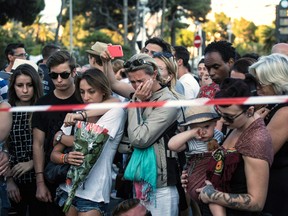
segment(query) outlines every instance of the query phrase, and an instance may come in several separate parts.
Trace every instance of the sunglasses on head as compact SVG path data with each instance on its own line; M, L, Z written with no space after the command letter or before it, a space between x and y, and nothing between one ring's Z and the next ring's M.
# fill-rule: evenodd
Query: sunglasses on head
M133 61L128 61L124 63L124 68L127 68L125 69L130 68L144 65L145 64L152 66L153 66L152 63L149 62L142 59L137 59Z
M53 72L49 73L50 78L53 79L58 79L59 74L61 78L64 79L68 79L68 77L69 77L71 73L70 72L66 72L58 73Z
M227 122L231 124L233 123L235 119L242 115L242 114L246 112L246 110L244 110L240 113L234 116L232 116L225 114L221 113L217 106L215 106L215 110L220 117L221 117Z
M154 59L156 57L164 57L169 58L173 57L172 53L166 52L157 52L153 53L153 55Z

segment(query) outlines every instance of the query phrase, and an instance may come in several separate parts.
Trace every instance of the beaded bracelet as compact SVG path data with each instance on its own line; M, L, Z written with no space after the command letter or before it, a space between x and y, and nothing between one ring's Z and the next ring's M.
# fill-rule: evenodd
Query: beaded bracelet
M61 154L61 160L64 165L65 163L65 155L67 154Z
M68 155L68 153L66 153L64 157L64 164L67 164L67 160L66 159Z

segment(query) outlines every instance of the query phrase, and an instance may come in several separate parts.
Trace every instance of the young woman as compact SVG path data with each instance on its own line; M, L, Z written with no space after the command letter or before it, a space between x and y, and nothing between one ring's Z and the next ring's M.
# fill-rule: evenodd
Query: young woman
M266 128L263 120L255 111L253 106L245 105L220 105L215 107L221 117L221 121L231 130L223 142L222 146L213 153L213 158L209 163L206 173L207 179L212 181L213 185L208 180L206 186L196 190L200 193L199 198L204 204L202 206L202 215L206 216L211 214L206 203L214 203L226 207L226 215L259 215L264 206L268 189L269 169L273 160L273 152L271 136ZM228 78L223 81L219 92L217 92L215 98L249 97L251 93L248 86L243 80Z
M13 116L12 128L7 141L9 150L11 169L7 178L7 187L8 195L16 211L18 216L26 216L27 209L29 209L29 216L34 216L43 214L43 207L40 201L37 200L35 196L36 190L36 186L35 173L33 167L33 156L32 145L33 141L32 132L30 125L31 113L25 112L14 112L12 118ZM9 93L9 103L13 106L27 106L34 105L37 99L43 95L43 89L41 80L39 74L33 67L28 64L25 64L18 66L11 76L8 93Z
M106 211L106 207L110 200L110 192L112 184L112 177L111 175L113 159L118 147L118 145L122 136L126 117L124 109L120 108L115 108L108 111L101 116L89 117L85 120L89 122L96 123L108 129L109 138L105 143L101 154L91 170L85 182L85 188L79 187L73 200L72 205L66 214L69 216L83 216L87 215L92 216L104 215ZM82 102L86 104L93 103L100 103L111 98L111 91L109 82L101 70L95 69L89 69L76 78L76 95L81 98ZM80 165L85 157L82 153L73 151L68 154L64 159L62 155L65 146L73 146L73 137L64 134L60 131L56 133L54 141L59 143L54 148L50 159L55 163L61 163L65 162L74 165ZM69 190L65 184L61 184L58 196L59 200L59 205L63 204L67 199ZM88 115L84 112L79 115L87 116ZM61 139L57 139L61 133Z
M178 99L180 95L176 95L179 94L184 97L184 88L180 81L177 79L178 75L178 67L173 55L171 53L165 52L166 53L159 52L155 52L154 54L153 52L153 57L157 64L161 75L161 77L164 83L163 84L167 85L169 89L173 92L176 97ZM178 93L176 94L175 95L175 91Z

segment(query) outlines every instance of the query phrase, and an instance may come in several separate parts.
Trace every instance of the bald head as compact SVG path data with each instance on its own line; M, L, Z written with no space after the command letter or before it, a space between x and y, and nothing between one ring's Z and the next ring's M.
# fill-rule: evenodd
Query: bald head
M279 44L275 44L272 48L271 53L278 53L283 54L287 56L288 56L288 43L277 43Z

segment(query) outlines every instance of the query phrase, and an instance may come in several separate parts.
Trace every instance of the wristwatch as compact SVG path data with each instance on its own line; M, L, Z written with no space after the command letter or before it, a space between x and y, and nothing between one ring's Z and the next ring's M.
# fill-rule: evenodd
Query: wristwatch
M57 135L56 140L57 144L60 143L61 140L63 135L64 135L63 131L59 131L61 132Z

